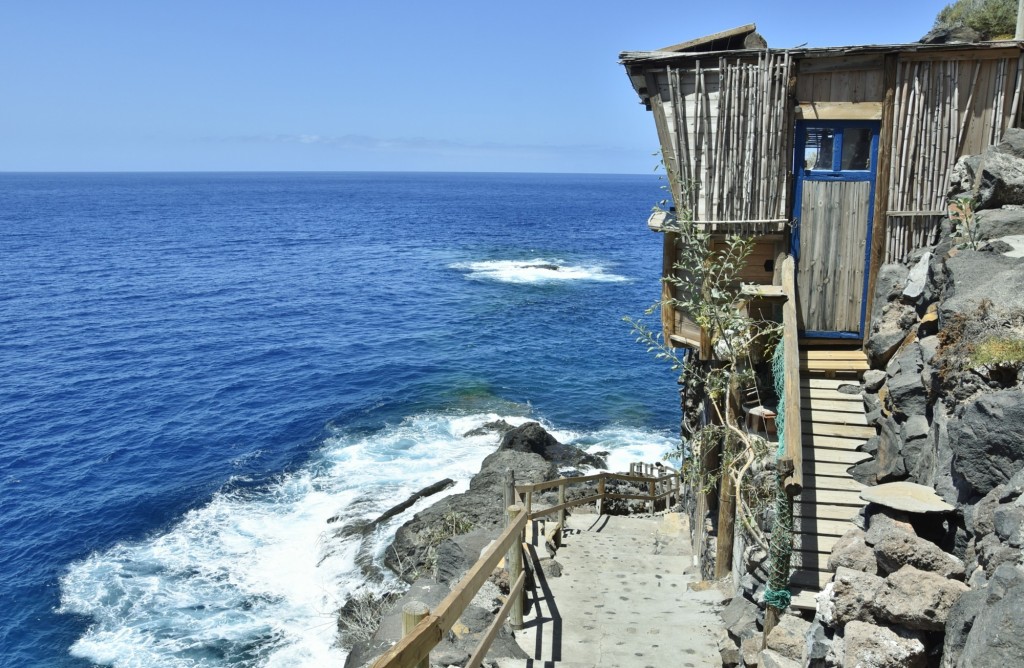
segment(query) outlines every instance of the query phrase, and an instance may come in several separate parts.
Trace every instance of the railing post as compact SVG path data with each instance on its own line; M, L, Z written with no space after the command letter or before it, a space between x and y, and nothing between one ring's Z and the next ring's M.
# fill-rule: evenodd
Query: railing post
M523 569L523 555L522 542L521 538L513 543L508 552L506 562L508 565L510 587L517 581ZM524 590L520 589L518 593L510 592L510 596L515 595L509 613L510 625L513 630L519 630L523 628L523 604ZM507 509L507 520L509 524L514 524L519 513L524 509L518 505L510 505Z
M532 509L533 491L531 488L526 494L526 498L525 511L529 517L532 513Z
M558 504L562 505L566 503L566 486L564 482L558 486ZM566 511L564 507L558 511L558 521L564 530Z
M514 471L511 469L506 469L504 476L504 505L506 508L518 502L518 500L515 489L515 480ZM506 517L505 528L509 525L507 513Z
M423 618L425 618L429 612L428 606L424 603L417 601L412 601L403 606L402 612L402 629L403 637L409 635ZM430 668L429 655L423 658L414 668Z
M649 512L652 516L655 511L656 481L652 480L648 484L648 490L650 498L648 504Z
M598 492L600 497L597 503L597 509L598 515L602 514L604 509L605 501L605 487L606 479L603 474L602 474L598 482Z

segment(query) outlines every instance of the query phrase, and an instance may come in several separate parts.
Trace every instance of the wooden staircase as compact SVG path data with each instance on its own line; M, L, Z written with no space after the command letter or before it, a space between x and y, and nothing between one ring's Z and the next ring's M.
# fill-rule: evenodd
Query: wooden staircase
M836 346L800 346L800 390L803 472L803 489L794 501L794 550L791 563L794 570L791 579L794 608L815 609L814 595L833 577L827 566L830 551L839 538L853 526L851 522L864 504L858 494L866 487L847 474L848 467L870 458L869 454L857 450L876 430L868 425L859 389L861 375L868 367L866 357L860 348ZM857 385L858 391L850 395L839 390L845 385Z

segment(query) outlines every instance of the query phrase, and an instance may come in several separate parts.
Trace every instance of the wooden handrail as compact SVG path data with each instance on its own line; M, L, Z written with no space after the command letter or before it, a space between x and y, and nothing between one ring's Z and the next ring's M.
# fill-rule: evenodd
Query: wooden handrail
M782 262L781 273L781 284L788 297L782 305L783 315L783 346L785 366L784 373L784 400L785 404L784 417L784 454L779 463L779 469L783 474L783 485L789 498L795 497L802 490L803 478L800 391L800 373L797 310L797 298L794 261L791 255L787 255Z
M521 537L527 521L527 514L520 511L517 517L487 549L481 557L433 612L423 619L410 634L404 637L373 664L373 668L406 668L414 665L429 655L430 650L440 642L457 621L508 550L514 545L521 546Z
M565 487L569 484L598 481L600 493L564 502L549 508L529 512L520 504L508 509L510 513L518 511L515 517L433 612L425 616L412 630L373 664L373 668L410 668L428 657L431 650L440 642L456 623L494 569L509 550L523 548L521 540L526 523L536 518L562 512L569 508L607 499L634 499L654 502L678 494L678 487L672 484L666 492L630 495L606 492L604 482L609 479L637 482L642 481L655 490L658 483L679 478L679 473L673 469L665 467L673 472L656 478L645 476L602 472L598 474L565 478L533 484L515 486L516 495L525 494L529 497L533 492L558 488L563 499ZM521 572L512 586L509 596L466 666L474 668L479 665L515 603L522 596L525 572Z

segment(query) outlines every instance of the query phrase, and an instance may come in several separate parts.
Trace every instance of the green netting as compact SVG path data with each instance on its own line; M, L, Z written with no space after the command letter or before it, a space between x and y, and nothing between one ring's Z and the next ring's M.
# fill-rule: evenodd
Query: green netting
M778 474L776 484L776 498L774 522L771 534L769 560L768 566L769 576L764 595L765 603L783 611L790 604L791 596L788 586L789 582L793 537L792 501L783 489L783 477ZM777 460L783 456L785 448L785 398L784 383L785 363L783 342L780 340L774 352L772 363L773 379L778 400L775 419L778 439Z

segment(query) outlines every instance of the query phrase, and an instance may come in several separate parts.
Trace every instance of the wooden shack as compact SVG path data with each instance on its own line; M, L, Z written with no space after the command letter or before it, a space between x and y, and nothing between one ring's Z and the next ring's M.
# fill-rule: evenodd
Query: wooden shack
M951 171L960 157L979 153L1000 140L1005 129L1020 126L1024 42L1012 41L963 44L915 44L783 49L766 48L752 24L658 50L622 53L620 59L641 102L652 112L675 206L716 239L732 234L755 236L755 249L741 275L744 282L769 286L779 282L779 261L788 254L795 268L793 294L787 296L797 315L785 333L799 350L792 388L799 430L787 430L787 456L791 460L797 536L793 585L814 591L828 579L827 555L860 506L859 491L864 487L845 472L864 457L859 447L875 432L867 423L858 397L838 391L843 384L856 383L867 366L861 347L870 329L871 301L880 265L905 260L914 249L936 242L948 204L946 199ZM706 332L682 309L670 303L673 287L665 282L662 324L666 343L710 355ZM665 234L664 274L675 272L679 235ZM813 606L813 600L797 595L795 605ZM656 230L664 221L653 215L650 225Z

